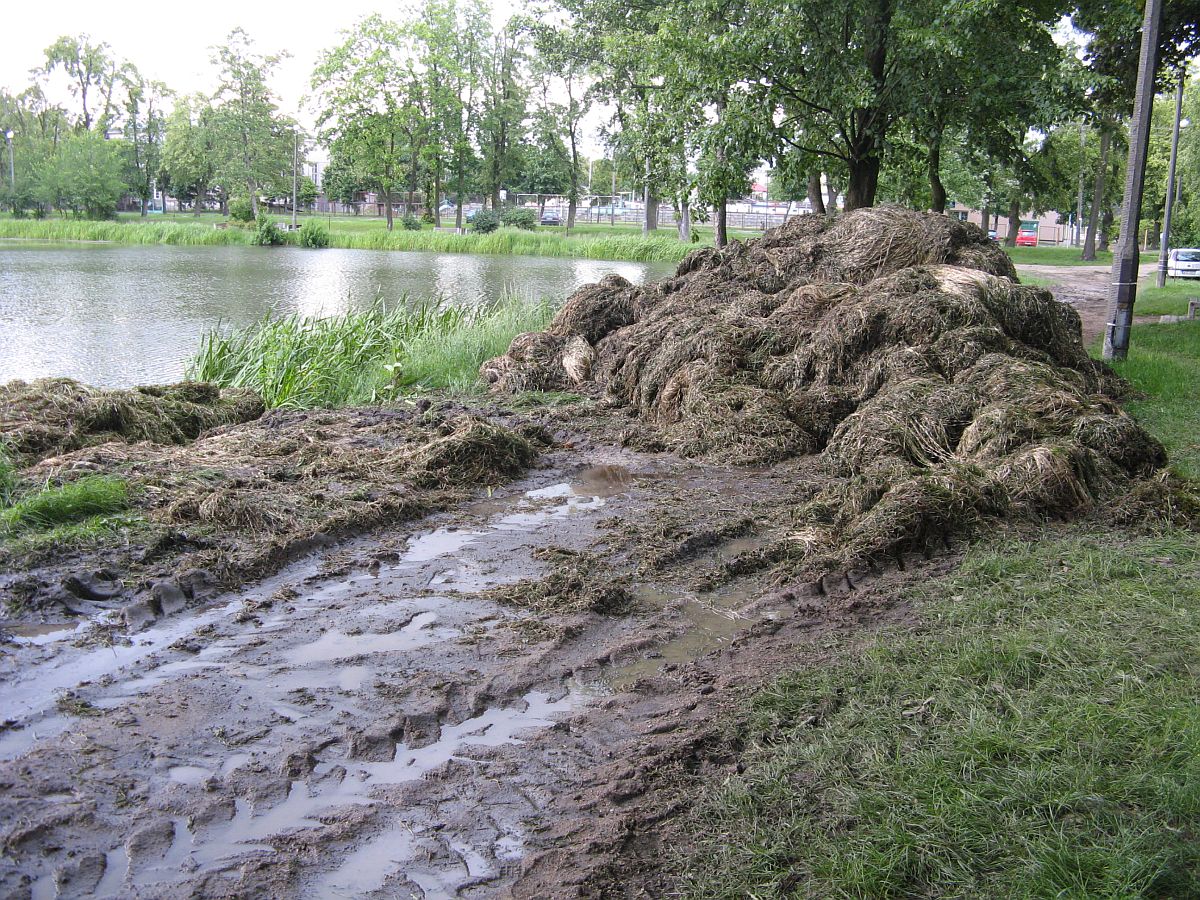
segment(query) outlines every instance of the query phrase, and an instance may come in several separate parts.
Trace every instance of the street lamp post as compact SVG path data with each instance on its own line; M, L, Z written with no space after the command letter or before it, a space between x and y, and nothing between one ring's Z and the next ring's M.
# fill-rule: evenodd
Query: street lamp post
M1164 221L1156 283L1160 289L1165 286L1168 269L1168 262L1174 195L1174 189L1184 86L1184 79L1181 74L1177 87L1173 130L1168 172L1168 179L1164 213Z
M8 148L10 175L10 187L14 198L13 202L15 203L15 171L13 151L13 142L14 132L10 129L5 132L5 137Z

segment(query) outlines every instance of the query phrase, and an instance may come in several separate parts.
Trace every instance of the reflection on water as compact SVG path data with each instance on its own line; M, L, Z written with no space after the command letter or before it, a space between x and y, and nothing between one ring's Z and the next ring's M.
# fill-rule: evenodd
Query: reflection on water
M0 241L0 328L5 349L0 355L0 382L63 374L96 385L117 386L178 380L204 332L216 325L246 325L268 314L334 315L382 300L442 298L464 306L490 302L508 293L561 299L575 289L615 272L635 282L669 275L674 266L665 264L522 257L351 250L307 251L295 248L128 246L97 244L63 245Z

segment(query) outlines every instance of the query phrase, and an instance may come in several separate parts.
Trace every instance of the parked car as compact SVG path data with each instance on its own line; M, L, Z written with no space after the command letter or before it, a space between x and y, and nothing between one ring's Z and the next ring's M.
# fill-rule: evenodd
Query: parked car
M1016 246L1030 246L1034 247L1038 246L1039 234L1039 223L1035 221L1022 221L1019 226L1015 242Z
M560 226L564 223L562 217L558 212L550 210L544 210L540 218L540 224L544 226Z
M1174 278L1200 278L1200 249L1192 248L1180 248L1169 251L1167 275Z

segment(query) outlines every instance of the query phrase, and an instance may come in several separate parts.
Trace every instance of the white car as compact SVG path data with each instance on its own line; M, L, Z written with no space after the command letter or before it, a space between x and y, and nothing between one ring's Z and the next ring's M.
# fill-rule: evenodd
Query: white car
M1167 276L1177 278L1200 278L1200 249L1192 248L1182 248L1169 251Z

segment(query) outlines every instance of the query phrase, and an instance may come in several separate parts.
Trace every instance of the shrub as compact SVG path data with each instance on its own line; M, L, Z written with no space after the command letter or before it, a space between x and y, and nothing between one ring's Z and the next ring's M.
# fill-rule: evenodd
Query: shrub
M499 218L503 225L532 231L537 225L537 216L533 210L520 207L511 207L504 210Z
M230 200L228 204L229 216L232 220L246 224L248 224L254 221L253 207L251 201L247 198L238 197Z
M496 231L500 224L500 219L494 211L486 210L480 210L475 213L470 223L470 227L471 231L482 234L487 234Z
M330 241L329 230L316 219L307 219L298 231L299 244L303 247L313 249L319 249L328 248Z
M260 246L275 246L285 244L285 236L276 224L264 214L260 214L257 220L255 233L250 241L254 244Z
M417 231L421 230L421 222L415 216L409 215L405 215L401 220L402 227L406 230L413 231Z

